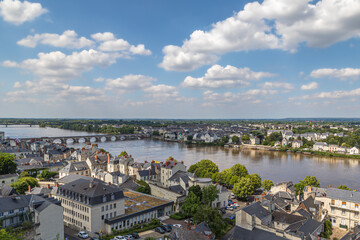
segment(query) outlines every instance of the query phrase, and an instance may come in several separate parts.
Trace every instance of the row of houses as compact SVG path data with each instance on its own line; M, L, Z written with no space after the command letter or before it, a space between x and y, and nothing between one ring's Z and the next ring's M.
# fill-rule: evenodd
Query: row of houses
M340 146L332 144L328 144L325 142L316 142L313 146L313 150L316 151L332 152L336 153L349 154L353 155L355 154L359 154L359 148L357 147L347 148L343 146Z

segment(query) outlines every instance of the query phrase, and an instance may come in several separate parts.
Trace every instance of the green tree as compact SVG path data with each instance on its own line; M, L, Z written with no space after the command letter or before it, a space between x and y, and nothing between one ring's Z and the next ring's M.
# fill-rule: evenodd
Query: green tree
M229 136L225 135L227 136L223 136L222 138L222 142L225 144L229 142Z
M17 169L17 165L14 160L15 159L15 155L13 155L6 153L0 153L0 175L9 174L15 173Z
M239 164L235 164L234 166L230 168L230 174L232 175L239 176L240 178L244 177L248 175L248 171L244 165Z
M193 192L196 196L200 196L201 197L202 195L202 191L200 186L198 185L194 185L190 187L188 191L190 192L188 193Z
M30 177L29 173L27 171L23 171L22 173L21 171L20 178L25 177Z
M326 238L329 239L332 234L332 224L330 220L326 220L328 221L325 221L324 225L324 229L322 233L321 231L320 237Z
M45 170L41 172L38 176L39 179L43 180L43 179L47 180L53 177L58 173L56 172L50 172L47 170Z
M187 138L188 141L192 141L193 140L193 136L192 135L188 135Z
M232 190L235 196L237 196L243 199L245 199L249 196L253 194L254 194L254 187L250 178L246 177L243 177L239 182L235 184L233 190Z
M301 194L302 193L305 187L305 186L309 186L318 187L320 186L320 181L314 176L306 176L304 179L304 180L299 181L299 183L294 185L297 191L298 194L300 190Z
M152 135L153 134L155 136L160 136L160 135L159 131L155 131L157 130L153 131Z
M35 178L29 177L24 177L20 178L12 184L10 185L20 194L24 194L28 189L29 184L31 188L40 186L39 185L38 182Z
M181 211L187 216L194 216L201 204L201 200L199 196L195 195L195 193L191 192L190 191L188 195L185 199L184 202L181 207Z
M217 209L207 205L202 205L196 212L193 217L194 223L198 224L202 222L206 222L210 228L217 238L219 238L226 228L226 223Z
M249 134L245 134L242 138L241 136L241 140L244 141L250 141L250 137Z
M202 200L203 204L211 206L213 201L218 197L218 191L215 185L210 185L206 187L203 187L202 192Z
M348 190L352 190L345 185L341 185L337 187L337 189Z
M261 178L260 175L259 175L255 173L247 176L249 177L251 181L253 186L254 186L254 191L260 188L262 184Z
M9 240L19 240L21 239L16 233L7 231L6 229L0 229L0 239Z
M128 157L128 153L126 151L122 151L118 156L119 157L123 157L121 156Z
M212 177L213 174L218 172L219 170L218 166L213 162L212 161L207 159L204 159L199 162L195 164L191 165L188 171L192 173L195 173L197 177Z
M232 142L236 144L238 144L240 142L240 138L238 136L234 135L232 138Z
M262 184L264 190L270 191L268 190L270 190L273 185L274 187L274 185L273 181L269 180L264 180Z
M140 185L139 186L136 191L147 194L151 194L151 189L149 185L149 183L148 185L145 181L141 180L136 182Z

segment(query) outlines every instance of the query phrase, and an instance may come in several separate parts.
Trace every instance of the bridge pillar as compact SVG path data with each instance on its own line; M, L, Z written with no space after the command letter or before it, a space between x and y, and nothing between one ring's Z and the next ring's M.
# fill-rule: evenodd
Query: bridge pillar
M71 138L73 139L73 143L79 143L79 138Z

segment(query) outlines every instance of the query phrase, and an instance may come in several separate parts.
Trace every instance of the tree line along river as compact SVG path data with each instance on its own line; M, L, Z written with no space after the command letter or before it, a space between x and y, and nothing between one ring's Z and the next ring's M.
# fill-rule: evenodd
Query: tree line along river
M321 186L325 187L329 185L336 186L343 184L353 189L360 189L360 161L355 159L348 159L324 157L294 153L270 151L258 150L241 150L232 148L188 146L187 145L174 142L165 142L156 140L146 139L144 140L136 140L109 142L102 142L98 143L99 147L108 151L113 155L118 155L122 151L126 151L134 157L136 161L142 162L154 160L163 161L170 156L182 161L189 167L191 165L203 159L210 159L218 165L220 170L229 168L238 163L245 165L250 173L258 173L264 179L270 179L275 183L285 181L292 181L296 183L307 175L316 176L320 181ZM8 126L10 127L0 126L0 130L5 132L6 137L22 138L37 137L41 137L95 135L92 133L82 132L50 128L40 128L37 126ZM69 147L80 148L85 144L79 143L77 144L69 144Z

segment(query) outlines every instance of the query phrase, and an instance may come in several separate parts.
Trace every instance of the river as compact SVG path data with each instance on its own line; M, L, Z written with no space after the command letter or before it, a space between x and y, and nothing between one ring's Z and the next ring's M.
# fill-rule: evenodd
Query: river
M209 159L215 162L221 170L228 168L237 163L245 165L250 173L258 173L264 179L269 179L276 183L284 181L292 181L295 183L302 179L307 175L315 176L320 180L321 186L325 187L329 185L336 186L344 184L353 189L360 189L360 169L359 160L311 156L301 154L255 150L248 150L228 149L221 147L191 147L183 144L146 139L147 140L135 140L111 142L104 142L98 143L99 147L108 151L113 155L117 155L122 151L126 151L134 157L139 162L155 160L162 161L171 156L180 161L183 161L188 167L202 159ZM0 131L4 131L7 137L38 137L47 136L51 137L58 136L72 136L89 135L90 133L50 128L40 128L37 126L10 126L8 127L0 126ZM69 147L80 148L85 144L69 144Z

